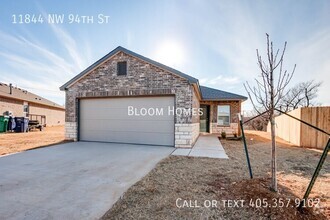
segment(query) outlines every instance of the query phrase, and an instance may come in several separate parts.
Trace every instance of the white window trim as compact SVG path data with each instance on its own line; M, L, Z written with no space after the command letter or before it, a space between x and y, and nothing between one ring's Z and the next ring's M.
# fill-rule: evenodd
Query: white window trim
M217 125L220 126L225 127L229 127L231 123L230 124L231 120L231 106L229 105L217 105ZM219 111L218 110L219 106L228 106L229 108L229 116L228 114L229 120L229 124L227 125L223 125L219 124L218 119L218 113Z

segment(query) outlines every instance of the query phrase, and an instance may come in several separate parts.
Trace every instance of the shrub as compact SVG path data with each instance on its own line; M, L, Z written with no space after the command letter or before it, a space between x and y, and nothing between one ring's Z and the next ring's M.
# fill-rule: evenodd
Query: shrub
M221 133L221 138L225 139L226 137L226 133L227 132L223 131Z

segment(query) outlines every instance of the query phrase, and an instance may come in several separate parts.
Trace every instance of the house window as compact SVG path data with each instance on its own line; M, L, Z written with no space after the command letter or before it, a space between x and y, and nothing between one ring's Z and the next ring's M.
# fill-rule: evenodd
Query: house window
M229 126L230 124L230 106L228 105L218 105L217 114L217 124L223 126Z
M123 62L118 62L117 65L117 75L127 75L127 62L125 61Z

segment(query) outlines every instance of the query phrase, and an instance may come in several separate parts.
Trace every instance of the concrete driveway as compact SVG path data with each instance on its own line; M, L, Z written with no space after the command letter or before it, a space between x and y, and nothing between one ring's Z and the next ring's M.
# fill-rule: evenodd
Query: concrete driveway
M168 156L175 149L168 147L104 143L86 142L76 142L28 151L8 156L0 157L0 219L98 219L106 212L127 189L145 175L162 159Z

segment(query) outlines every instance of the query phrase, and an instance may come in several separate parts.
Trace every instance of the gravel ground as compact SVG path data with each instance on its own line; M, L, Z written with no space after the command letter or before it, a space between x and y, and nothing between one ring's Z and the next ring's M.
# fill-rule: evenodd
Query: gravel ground
M170 156L162 161L146 176L129 189L115 205L101 219L327 219L330 199L330 163L328 158L313 189L311 196L316 204L318 198L321 202L313 208L307 209L302 214L296 211L295 204L297 198L301 198L308 184L320 156L322 152L309 149L303 149L280 143L277 148L278 160L278 173L279 193L274 193L269 190L270 180L270 141L254 134L248 134L247 137L252 166L255 178L251 181L249 178L242 142L225 140L221 141L230 160L221 159L199 158L176 156ZM263 207L256 207L263 198L269 203ZM285 203L284 207L279 207L280 200ZM243 200L243 204L238 200ZM213 202L213 207L209 207ZM235 205L239 207L230 207Z
M53 127L47 127L41 132L37 130L26 133L0 133L0 155L2 155L19 152L26 150L60 143L64 142L65 137L64 132L64 126L55 126Z

